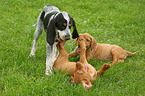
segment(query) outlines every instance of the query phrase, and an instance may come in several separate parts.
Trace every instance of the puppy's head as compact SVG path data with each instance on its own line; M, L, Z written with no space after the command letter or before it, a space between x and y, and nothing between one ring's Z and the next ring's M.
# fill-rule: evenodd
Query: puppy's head
M78 40L78 47L82 46L86 46L85 47L87 50L97 45L96 41L95 40L90 34L86 33L82 34L80 34Z
M84 81L89 81L91 78L90 74L87 72L87 65L85 64L83 64L79 62L77 62L76 65L76 71L74 73L74 81L75 83L79 83L83 80Z
M59 12L61 13L57 13L50 22L47 29L48 33L47 31L47 42L51 45L53 45L54 41L57 40L59 42L66 40L69 40L71 38L71 34L70 30L73 25L73 31L72 36L73 40L74 38L78 38L79 37L75 24L75 22L72 17L70 17L68 13L64 12Z

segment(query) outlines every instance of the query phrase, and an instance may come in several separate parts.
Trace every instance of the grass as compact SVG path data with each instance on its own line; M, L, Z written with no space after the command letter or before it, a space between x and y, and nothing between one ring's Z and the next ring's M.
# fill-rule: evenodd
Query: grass
M44 95L49 96L64 96L71 95L78 96L82 95L87 96L125 96L144 96L145 92L145 40L145 0L80 0L56 0L58 1L50 0L34 0L36 1L28 0L1 0L0 3L0 40L0 96L27 96L31 95L36 96L40 96ZM124 63L116 64L104 74L104 76L99 78L93 83L93 87L88 91L90 92L85 92L81 84L77 85L70 82L70 77L65 74L59 73L54 73L50 76L46 76L45 73L46 43L46 36L45 32L40 36L36 53L36 57L28 58L31 48L31 46L35 29L32 25L36 23L39 14L45 5L54 5L58 7L61 11L65 11L69 13L74 19L79 33L89 33L95 38L97 42L102 43L116 44L127 50L132 52L139 51L139 53L127 58ZM101 68L102 64L107 63L104 61L99 61L95 60L87 61L91 64L98 70ZM65 47L68 52L73 51L76 45L72 46L72 41L74 40L70 40L66 43ZM80 58L70 58L70 61L76 61Z

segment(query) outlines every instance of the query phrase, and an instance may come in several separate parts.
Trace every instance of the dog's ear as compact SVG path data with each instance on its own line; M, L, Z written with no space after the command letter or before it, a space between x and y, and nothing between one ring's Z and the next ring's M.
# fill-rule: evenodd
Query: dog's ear
M56 32L55 29L55 20L53 18L49 23L47 27L47 43L50 43L48 44L53 45L55 41Z
M79 37L79 35L76 28L74 19L71 17L70 16L71 25L73 26L73 30L72 37L74 39Z
M96 39L95 41L94 37L91 36L91 48L95 47L97 44Z

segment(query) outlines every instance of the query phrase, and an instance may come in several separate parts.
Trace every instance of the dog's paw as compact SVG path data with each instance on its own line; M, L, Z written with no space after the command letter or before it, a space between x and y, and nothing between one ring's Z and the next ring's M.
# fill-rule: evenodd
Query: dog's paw
M52 71L50 70L48 71L47 71L44 73L48 76L52 75Z
M30 53L28 57L29 58L35 56L35 53Z
M109 64L105 63L105 65L104 63L102 67L104 71L105 70L106 70L110 68L112 66Z

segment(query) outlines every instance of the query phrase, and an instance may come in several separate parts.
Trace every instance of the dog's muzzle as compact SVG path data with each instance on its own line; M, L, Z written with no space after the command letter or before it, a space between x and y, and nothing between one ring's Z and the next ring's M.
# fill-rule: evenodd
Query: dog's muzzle
M65 35L65 40L69 40L70 39L70 35Z

